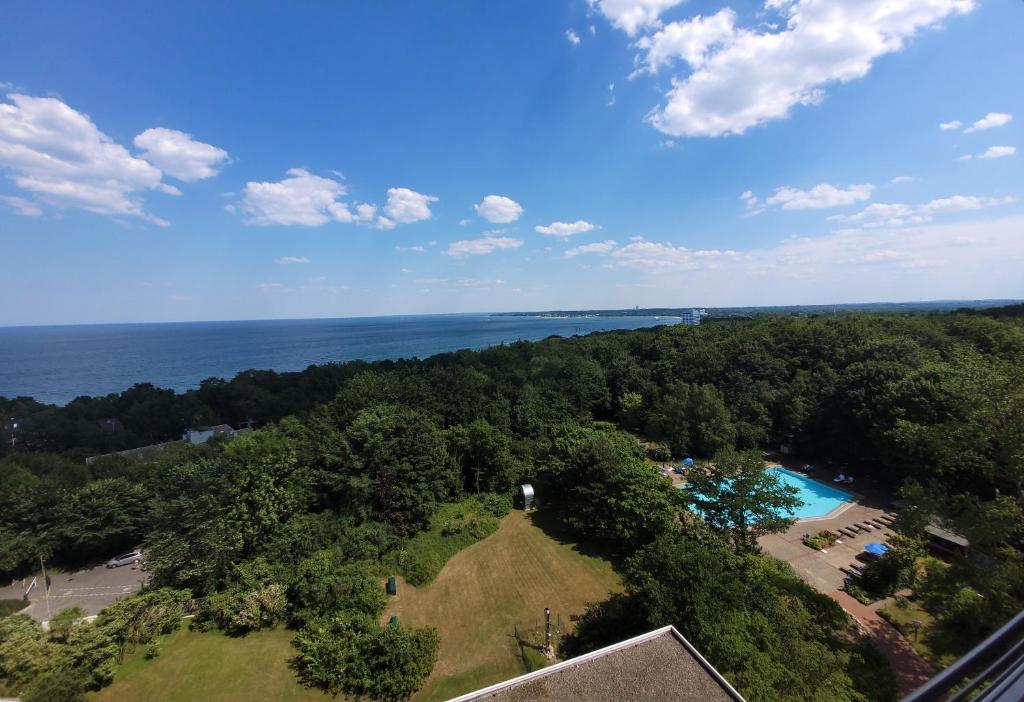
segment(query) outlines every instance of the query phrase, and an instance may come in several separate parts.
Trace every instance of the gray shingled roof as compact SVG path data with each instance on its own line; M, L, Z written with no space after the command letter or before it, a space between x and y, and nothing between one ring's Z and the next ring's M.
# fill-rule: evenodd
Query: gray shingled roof
M522 702L538 700L580 701L619 700L676 700L686 702L743 702L742 698L674 627L669 626L504 682L456 698L450 702Z

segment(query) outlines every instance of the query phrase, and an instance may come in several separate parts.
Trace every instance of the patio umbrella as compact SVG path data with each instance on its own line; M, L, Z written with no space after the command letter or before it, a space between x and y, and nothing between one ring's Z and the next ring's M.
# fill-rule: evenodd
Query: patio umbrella
M873 542L867 544L864 548L865 551L873 555L882 555L888 551L888 547L884 544Z
M694 460L688 457L683 459L682 464L685 466L690 466L694 465Z

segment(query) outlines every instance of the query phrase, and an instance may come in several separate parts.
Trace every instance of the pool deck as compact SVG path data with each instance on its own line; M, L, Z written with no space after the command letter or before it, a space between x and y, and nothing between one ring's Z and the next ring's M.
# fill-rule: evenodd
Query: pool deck
M855 500L838 508L825 517L799 520L785 532L761 537L759 543L765 553L787 562L802 579L817 590L833 599L850 615L864 634L870 637L891 662L902 695L906 694L928 680L935 672L896 629L878 615L874 606L864 606L842 591L845 575L841 569L852 564L862 565L857 559L868 542L886 542L893 532L887 528L873 529L868 533L861 532L854 538L845 537L824 552L813 550L802 543L803 534L825 530L836 531L867 520L875 519L887 513L889 498L880 490L866 483L841 488L852 494ZM791 460L773 455L766 465L781 465L797 473L804 461ZM811 479L831 485L825 472Z
M852 564L862 565L855 559L869 542L886 542L892 531L888 529L873 529L868 533L859 533L856 538L843 538L824 553L811 549L802 543L803 534L826 530L833 531L882 516L887 512L887 500L881 492L865 484L839 488L852 495L853 501L845 503L825 516L799 520L785 532L761 537L759 543L765 552L789 563L802 578L825 595L841 589L845 576L841 569ZM800 461L792 461L773 456L768 465L781 465L791 471L799 472ZM823 475L810 478L832 487L836 487Z

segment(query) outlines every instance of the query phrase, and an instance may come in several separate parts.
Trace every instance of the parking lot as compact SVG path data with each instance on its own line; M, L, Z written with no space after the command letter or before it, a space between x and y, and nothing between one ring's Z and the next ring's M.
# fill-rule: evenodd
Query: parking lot
M54 614L65 608L79 606L84 610L87 616L98 614L101 610L119 599L139 590L149 577L147 573L131 566L109 569L100 564L91 568L70 572L55 572L47 571L51 578L48 608L41 575L36 575L37 584L29 594L28 609L21 611L41 622L49 620L49 614ZM20 580L0 590L0 599L21 599L33 577L25 578L24 584Z

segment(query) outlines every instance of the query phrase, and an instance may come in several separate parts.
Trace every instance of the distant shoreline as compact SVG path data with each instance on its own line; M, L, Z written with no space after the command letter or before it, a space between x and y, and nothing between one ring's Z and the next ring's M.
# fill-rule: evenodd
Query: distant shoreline
M671 308L644 308L589 310L557 310L518 312L496 312L493 316L518 317L567 318L634 317L640 316L679 317L684 310L701 309L708 319L753 316L771 314L811 315L838 312L897 312L912 313L947 312L965 308L976 309L1024 303L1022 299L992 299L988 300L945 300L910 302L853 303L831 304L763 306L707 307L699 305Z

